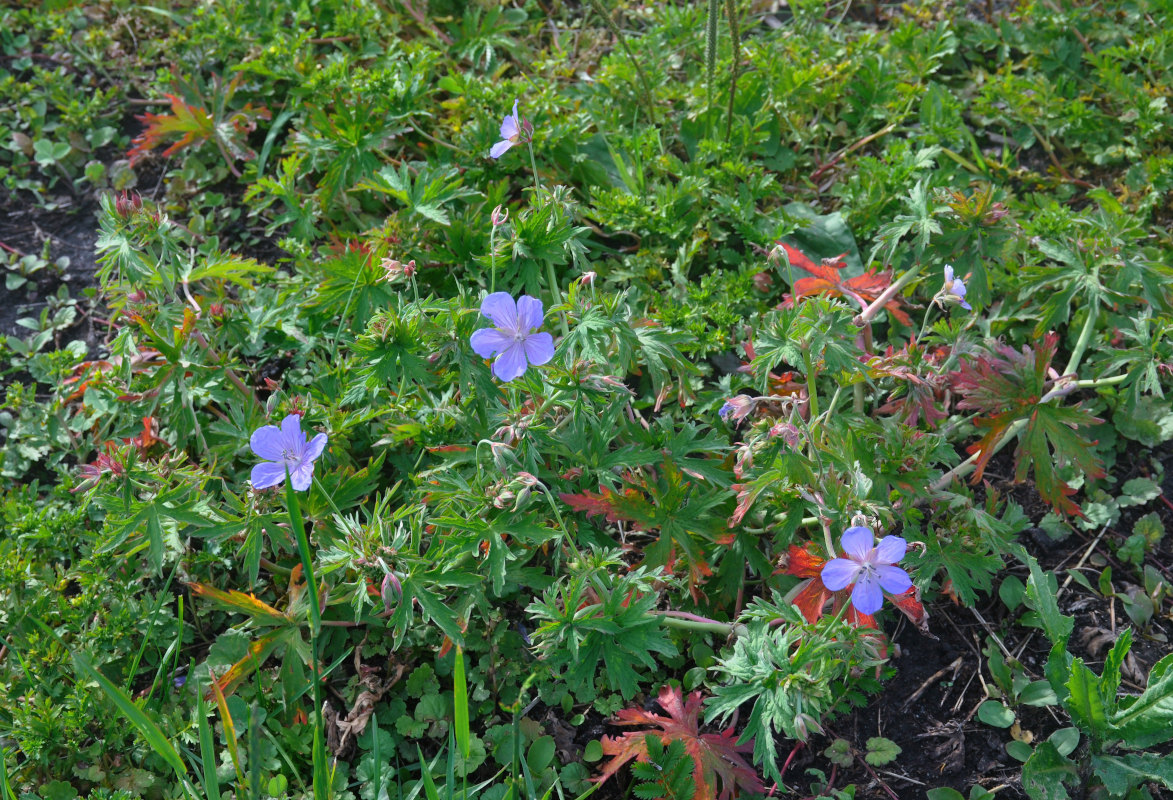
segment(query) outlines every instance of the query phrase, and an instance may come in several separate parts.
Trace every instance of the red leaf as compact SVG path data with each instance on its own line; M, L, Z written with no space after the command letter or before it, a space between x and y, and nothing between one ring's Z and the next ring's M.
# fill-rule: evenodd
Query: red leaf
M692 692L686 702L679 688L663 686L656 700L668 716L657 715L637 707L621 710L611 722L615 725L654 725L660 730L631 731L619 736L606 736L601 740L603 752L611 757L597 781L602 782L617 773L621 767L633 759L644 763L648 761L647 736L657 736L666 747L676 740L682 741L694 764L695 800L727 800L739 792L762 793L766 789L754 770L741 754L753 751L752 741L738 746L736 733L732 727L715 734L699 734L699 715L702 705L701 692Z
M574 510L584 512L588 517L592 516L603 515L608 522L614 523L624 518L619 509L619 502L623 499L638 499L641 495L634 489L626 489L621 496L607 487L602 487L598 493L587 491L578 494L564 493L560 494L560 499L570 505Z
M873 268L861 275L843 280L839 273L846 265L842 255L824 260L817 266L802 252L784 243L779 242L786 252L791 264L815 276L794 281L792 301L817 294L845 297L854 301L862 309L878 298L891 283L892 275L890 271L878 272ZM912 327L912 320L902 308L899 298L894 297L885 304L885 309L903 325Z
M786 563L783 570L784 574L805 578L818 577L826 560L820 553L817 547L812 543L808 543L804 546L791 545L787 554Z
M170 156L185 146L211 138L215 133L214 120L204 109L187 103L175 95L165 95L171 102L173 114L159 114L147 113L136 117L147 126L143 133L134 139L135 146L128 154L131 166L150 151L162 144L164 140L176 135L182 135L181 139L174 143L162 153L166 156Z
M977 456L972 482L977 483L1000 441L1016 423L1022 423L1015 452L1015 482L1024 482L1032 466L1039 495L1060 513L1082 517L1081 508L1070 498L1076 492L1060 478L1057 467L1072 462L1089 478L1103 476L1102 466L1093 449L1094 443L1080 433L1080 428L1089 428L1103 422L1077 406L1066 407L1042 400L1052 395L1058 376L1050 366L1057 348L1058 336L1051 332L1034 348L1023 346L1021 353L1005 345L996 347L997 354L982 355L963 361L958 371L950 375L953 390L961 397L958 409L983 412L974 423L985 435L967 450Z

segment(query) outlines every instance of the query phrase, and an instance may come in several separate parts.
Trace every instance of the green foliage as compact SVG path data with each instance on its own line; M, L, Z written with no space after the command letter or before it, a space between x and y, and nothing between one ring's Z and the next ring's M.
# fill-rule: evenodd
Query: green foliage
M740 741L754 740L754 761L776 780L781 780L775 738L777 734L804 741L819 728L819 721L853 701L863 701L855 686L867 687L867 679L852 679L848 665L857 665L862 671L881 663L873 643L842 621L827 617L817 624L807 624L796 610L776 597L772 604L759 598L745 611L746 632L739 636L731 653L715 666L722 679L706 712L706 720L726 720L745 703L753 703ZM782 625L770 625L771 620L782 620Z
M729 769L741 747L777 779L776 734L802 738L879 687L891 606L863 620L841 594L819 592L818 569L854 518L907 539L914 592L898 601L915 622L938 587L966 606L995 591L1054 643L1043 681L991 644L985 720L1012 725L1019 705L1052 707L1073 720L1034 749L1019 742L1025 784L1059 796L1075 768L1116 794L1170 778L1146 752L1168 729L1168 662L1159 661L1141 695L1121 695L1125 634L1100 670L1066 650L1073 631L1041 569L1017 583L1000 573L1023 528L1094 530L1139 518L1105 538L1135 586L1104 570L1088 589L1118 599L1139 630L1157 627L1169 584L1151 560L1163 545L1159 470L1135 454L1172 438L1169 198L1173 185L1167 32L1153 2L1083 6L883 6L879 27L862 10L801 0L765 18L736 3L608 5L461 3L240 2L205 4L53 3L0 9L0 178L11 218L0 246L11 305L0 341L0 621L0 721L6 793L62 800L181 796L195 780L200 796L356 796L366 800L533 800L592 788L567 732L657 686L713 687L709 718L748 721L742 745L677 719L685 746L634 730L635 796L682 797L703 790L706 763ZM505 384L469 346L488 290L542 299L553 358ZM307 491L251 489L252 432L292 414L329 439ZM1034 520L979 481L999 471L993 453L1017 437L1014 474L1072 521ZM515 98L525 125L501 159L487 155ZM77 290L90 271L79 237L97 208L97 287ZM877 766L898 755L885 739L831 753ZM942 279L946 264L968 285L969 313ZM748 763L722 789L757 792ZM823 779L812 792L852 796ZM1130 481L1100 474L1128 463Z

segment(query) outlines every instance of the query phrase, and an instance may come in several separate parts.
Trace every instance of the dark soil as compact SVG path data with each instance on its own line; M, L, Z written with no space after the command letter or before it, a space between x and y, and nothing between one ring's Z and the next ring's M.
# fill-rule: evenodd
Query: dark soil
M856 784L856 798L921 798L930 788L951 787L967 795L974 784L997 791L1000 800L1026 797L1021 786L1021 764L1004 749L1014 733L1023 741L1038 743L1071 723L1062 707L1018 707L1017 729L999 729L981 722L975 715L993 681L982 652L995 635L1033 681L1042 678L1050 644L1040 630L1018 624L1022 608L1012 613L996 596L973 610L942 601L930 607L929 625L935 639L921 635L902 618L893 632L895 676L866 707L828 724L826 735L814 738L797 752L785 776L787 785L809 794L827 793L828 786L803 775L806 768L820 769L834 789ZM1168 531L1173 531L1173 506L1166 501L1173 483L1173 442L1150 452L1165 468L1164 494L1145 507L1130 508L1111 529L1073 535L1057 543L1039 529L1028 529L1019 539L1045 570L1059 578L1058 604L1062 613L1076 617L1069 649L1099 674L1105 654L1125 628L1133 627L1133 645L1123 670L1122 692L1140 693L1152 666L1173 649L1173 615L1159 610L1145 630L1137 629L1115 597L1102 597L1065 578L1086 552L1081 569L1094 586L1105 566L1111 566L1113 589L1122 593L1128 583L1140 583L1139 569L1116 559L1114 553L1138 517L1155 510ZM1014 484L994 478L995 489L1018 502L1035 522L1047 510L1031 484ZM862 759L868 739L879 735L894 741L903 750L893 763L881 768L868 767ZM1173 583L1173 536L1166 536L1146 560ZM822 753L836 737L846 739L857 754L850 769L836 768ZM1148 458L1116 465L1119 484L1148 470ZM994 458L986 477L1012 473L1008 453ZM1026 567L1009 559L1004 577L1014 575L1026 583ZM1168 744L1149 752L1173 753Z
M42 270L36 282L8 291L0 278L0 336L28 337L31 331L16 324L17 319L28 317L37 318L48 305L45 298L55 294L61 285L66 285L72 297L77 298L84 308L83 290L95 287L97 226L96 218L97 204L91 199L65 200L67 207L50 211L37 207L25 198L0 189L0 249L22 255L41 255L48 242L48 259L51 263L65 255L70 260L68 268L59 276L50 269ZM89 314L80 314L73 328L61 333L62 343L81 337L92 352L100 336Z

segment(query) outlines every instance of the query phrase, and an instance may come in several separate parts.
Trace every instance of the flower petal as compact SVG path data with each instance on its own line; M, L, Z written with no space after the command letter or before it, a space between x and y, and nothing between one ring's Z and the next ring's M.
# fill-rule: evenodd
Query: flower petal
M321 455L328 440L327 434L323 433L319 433L308 443L302 457L303 463L315 461Z
M289 414L281 421L281 432L284 440L284 444L290 452L299 455L304 451L306 440L305 434L301 430L301 417L296 414Z
M524 333L541 327L544 320L544 312L541 300L527 295L523 295L517 299L517 316L519 329Z
M890 535L881 539L875 550L874 563L879 564L893 564L899 562L905 555L907 548L907 543L902 537Z
M832 591L840 591L855 581L861 570L861 566L852 560L841 558L834 558L824 564L820 573L820 577L824 585Z
M490 319L496 327L506 332L518 331L517 306L512 297L506 292L496 292L486 296L481 305L481 314Z
M518 114L518 100L515 98L512 114L505 116L500 127L500 134L503 139L512 139L520 134L520 120Z
M283 459L283 438L281 429L274 425L266 425L254 431L250 438L250 447L255 454L269 461L279 461Z
M898 567L887 565L877 567L878 581L881 587L890 594L901 595L913 586L909 576L906 571Z
M308 460L302 462L298 467L291 472L290 476L292 488L297 491L304 491L308 489L312 482L314 465L312 461Z
M547 332L541 332L527 337L524 341L524 352L529 363L536 366L545 364L553 358L555 350L552 335Z
M963 300L960 302L960 306L964 309L968 311L972 311L972 306Z
M503 382L507 382L523 375L527 367L524 345L519 342L515 342L509 347L494 361L492 369L494 375Z
M870 615L876 613L883 605L883 596L879 580L873 573L865 572L857 582L852 592L852 605L861 613Z
M485 328L474 332L470 338L470 343L474 351L482 358L489 358L509 348L516 340L495 328Z
M855 526L847 528L841 539L841 545L846 553L854 560L860 562L870 560L874 541L874 536L871 529L863 526Z
M499 158L512 147L515 143L507 139L505 139L494 144L490 150L490 157L495 159Z
M278 462L267 461L254 466L251 473L251 479L252 487L257 490L272 487L284 481L286 468L284 461Z
M944 267L944 282L947 287L954 279L954 269L952 265L946 264Z

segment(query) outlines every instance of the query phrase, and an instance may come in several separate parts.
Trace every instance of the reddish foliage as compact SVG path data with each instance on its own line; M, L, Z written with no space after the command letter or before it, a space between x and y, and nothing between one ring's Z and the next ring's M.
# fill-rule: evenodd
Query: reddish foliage
M1059 513L1083 517L1080 507L1070 498L1076 491L1059 477L1057 466L1072 462L1089 478L1102 477L1104 473L1090 441L1079 432L1081 428L1089 429L1103 422L1077 406L1063 406L1050 402L1067 393L1051 363L1057 350L1058 336L1051 332L1034 348L1025 345L1020 353L1009 346L999 345L995 353L963 360L958 371L950 374L953 389L961 398L957 408L981 412L974 425L983 432L982 438L967 449L977 456L972 482L977 483L1002 440L1016 424L1023 423L1015 452L1015 481L1022 483L1033 466L1035 484L1040 496Z
M823 259L818 265L800 251L784 243L779 242L786 252L791 265L809 273L815 277L803 278L795 282L791 302L806 296L821 294L848 298L856 302L862 309L878 298L891 285L892 271L877 272L874 268L854 278L843 279L839 273L846 265L843 254L835 258ZM894 297L885 304L885 309L904 326L912 327L912 321L902 307L899 298Z
M613 523L625 518L619 510L620 504L623 499L638 500L641 495L634 489L626 489L620 494L607 487L601 487L598 493L587 491L578 494L564 493L560 494L560 498L575 510L583 512L589 517L603 515L608 522Z
M791 545L779 572L808 579L791 600L807 621L813 623L825 614L828 601L832 601L832 613L836 613L847 603L844 619L854 626L878 630L874 616L858 612L851 604L850 590L832 591L826 588L820 577L822 568L826 561L819 553L815 545L809 543L805 546ZM927 620L928 616L920 600L919 591L914 587L899 596L887 595L892 603L924 633L928 632Z
M753 741L738 745L736 732L731 727L719 733L703 734L699 733L699 716L702 705L701 692L692 692L686 702L679 688L663 686L656 700L668 716L650 713L638 707L621 710L611 722L615 725L652 725L660 730L629 731L620 736L607 736L602 739L603 754L613 757L606 763L602 775L595 780L602 782L617 773L621 767L633 759L646 763L648 759L647 736L657 736L665 746L680 740L694 763L695 800L727 800L739 792L762 793L766 789L755 771L741 754L753 751Z

